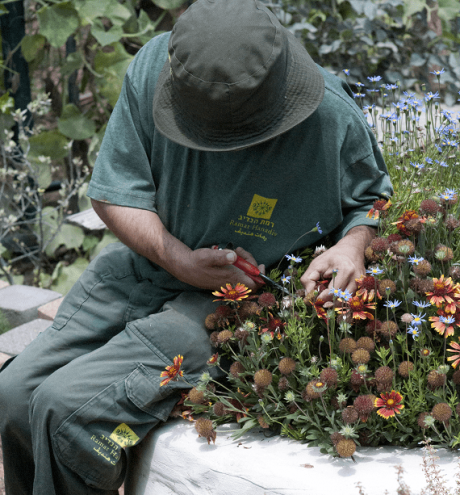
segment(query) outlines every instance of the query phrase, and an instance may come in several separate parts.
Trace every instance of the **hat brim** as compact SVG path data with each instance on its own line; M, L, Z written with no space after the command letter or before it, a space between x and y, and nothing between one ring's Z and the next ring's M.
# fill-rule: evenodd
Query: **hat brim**
M186 114L179 107L173 96L171 81L170 66L167 60L158 78L153 101L153 116L156 129L166 137L172 141L189 148L206 151L232 151L255 145L271 139L289 130L310 116L319 106L324 96L324 79L319 69L306 50L288 30L286 31L290 53L290 62L286 78L285 91L269 111L269 117L263 120L267 123L254 129L235 128L233 129L223 128L204 129L197 120L188 119Z

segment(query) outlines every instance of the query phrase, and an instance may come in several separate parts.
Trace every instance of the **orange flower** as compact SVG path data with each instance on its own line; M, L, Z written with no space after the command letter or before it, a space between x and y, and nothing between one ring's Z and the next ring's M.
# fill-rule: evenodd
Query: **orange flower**
M441 310L438 310L438 316L432 316L428 318L432 322L431 327L435 329L435 331L446 338L454 334L454 325L459 326L460 324L458 320L460 315L450 315Z
M411 220L420 218L418 214L417 214L415 210L406 210L402 216L398 218L398 220L393 224L396 224L398 230L405 235L409 236L413 234L406 228L405 223L406 223Z
M219 363L219 355L220 354L216 353L212 355L211 358L208 359L207 364L208 366L212 366L220 364Z
M224 301L235 302L240 301L248 297L251 290L243 284L237 283L233 289L231 284L227 283L226 288L222 287L221 288L222 293L216 291L211 293L220 298ZM219 299L213 300L218 301Z
M312 305L314 306L317 316L327 322L327 312L323 307L326 301L325 301L321 299L317 299Z
M390 208L391 204L392 204L390 200L386 201L386 200L381 199L374 202L373 206L366 216L371 219L373 215L374 220L378 219L381 211L384 212ZM384 214L382 214L383 218Z
M447 349L447 352L450 352L454 355L447 357L448 362L449 361L453 361L452 365L455 369L460 362L460 346L459 344L455 342L451 342L449 345L453 348L451 349ZM460 336L459 339L460 341Z
M444 303L448 304L444 307L445 312L454 313L455 311L456 302L458 302L459 296L458 292L460 285L458 284L453 285L451 277L445 278L443 273L439 279L433 278L434 290L431 292L426 292L427 297L430 297L430 303L439 307Z
M374 317L368 310L375 310L375 303L367 303L366 298L355 295L347 301L348 308L338 309L338 313L345 313L351 311L353 319L369 319L373 321Z
M164 386L171 381L177 381L179 377L183 377L183 371L180 369L183 361L183 356L179 355L174 358L172 366L166 366L166 369L160 375L161 378L164 378L160 384L160 386Z
M404 397L398 392L393 390L389 393L382 393L380 397L375 399L374 403L374 407L378 407L380 408L377 412L380 416L386 419L400 413L404 407L401 403Z
M378 290L378 287L376 278L372 276L366 276L364 275L359 278L355 280L357 284L358 289L355 294L357 296L363 296L363 299L369 302L373 300L376 294L378 299L382 299L382 297Z

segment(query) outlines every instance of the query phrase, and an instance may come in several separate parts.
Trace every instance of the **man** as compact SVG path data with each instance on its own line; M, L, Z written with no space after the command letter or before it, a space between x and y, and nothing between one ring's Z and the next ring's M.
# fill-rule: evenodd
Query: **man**
M172 32L158 36L141 49L128 70L123 89L108 126L88 192L96 211L123 243L111 245L94 260L65 299L52 325L0 373L0 415L7 495L114 494L123 480L126 464L125 449L139 442L158 422L166 420L178 398L175 390L188 386L179 381L160 387L160 374L176 355L183 355L184 379L195 385L213 351L203 321L215 307L210 291L239 281L256 290L253 280L232 265L237 254L230 250L215 251L210 246L231 241L239 247L235 252L262 269L277 262L287 252L316 242L322 237L316 226L318 221L324 235L333 234L339 242L313 262L301 280L308 292L319 279L338 269L335 285L353 291L356 278L364 272L363 252L373 234L374 222L365 216L375 200L392 191L387 172L375 139L345 83L315 65L304 49L267 8L254 0L199 0L181 16Z

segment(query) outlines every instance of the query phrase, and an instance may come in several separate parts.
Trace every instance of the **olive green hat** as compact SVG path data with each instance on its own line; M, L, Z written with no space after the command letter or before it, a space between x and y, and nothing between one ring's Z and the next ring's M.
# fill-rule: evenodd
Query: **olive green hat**
M289 31L283 27L272 12L256 0L198 0L181 15L172 31L168 48L169 55L158 79L153 102L153 115L156 129L172 141L194 149L212 151L231 151L264 142L290 129L311 115L318 107L324 97L324 80L318 68L305 49Z

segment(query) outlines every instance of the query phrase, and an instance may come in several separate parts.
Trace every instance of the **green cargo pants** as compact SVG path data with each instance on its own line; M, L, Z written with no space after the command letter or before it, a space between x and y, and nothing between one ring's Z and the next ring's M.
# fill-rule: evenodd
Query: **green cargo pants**
M124 478L127 459L125 449L141 441L148 432L161 421L165 421L179 398L178 389L188 388L181 380L160 387L160 374L178 353L183 355L184 379L195 385L214 351L204 324L205 316L216 309L212 296L184 285L183 290L163 271L121 244L113 244L104 250L89 266L64 300L52 325L38 337L0 372L0 428L4 458L6 495L75 495L116 494ZM211 374L217 378L218 368L210 368Z

